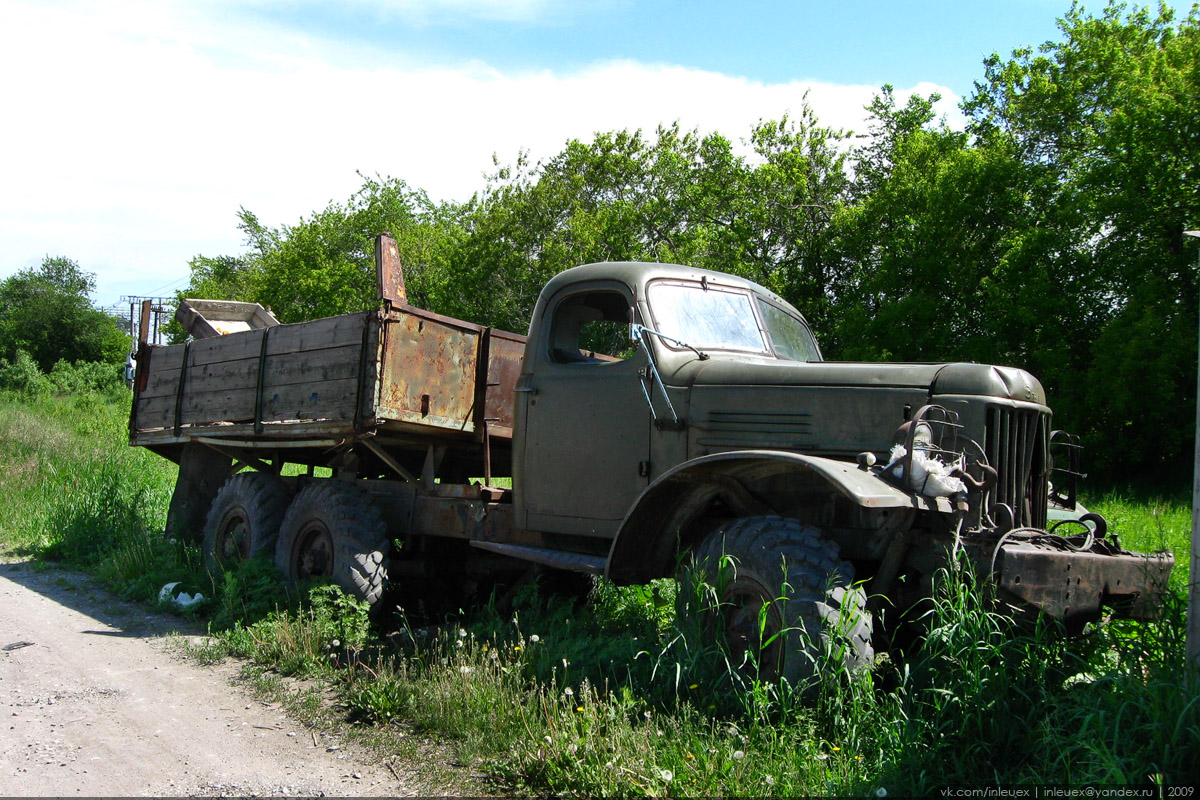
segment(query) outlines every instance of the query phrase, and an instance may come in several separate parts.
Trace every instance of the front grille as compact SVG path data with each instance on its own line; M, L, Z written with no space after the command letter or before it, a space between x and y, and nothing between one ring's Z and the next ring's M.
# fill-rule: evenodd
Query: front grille
M1003 406L988 406L986 450L989 462L998 472L998 482L992 493L992 503L1003 503L1013 509L1015 525L1044 528L1046 523L1047 501L1047 474L1049 428L1047 415L1031 409L1020 409Z

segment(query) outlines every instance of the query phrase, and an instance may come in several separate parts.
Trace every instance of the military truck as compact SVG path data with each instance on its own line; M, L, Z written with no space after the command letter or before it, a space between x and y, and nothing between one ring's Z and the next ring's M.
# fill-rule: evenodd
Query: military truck
M959 558L972 562L1012 610L1041 612L1075 625L1111 613L1145 618L1158 606L1173 562L1171 555L1125 552L1100 518L1075 503L1078 441L1053 429L1043 388L1031 374L1016 368L969 363L827 363L802 313L765 288L729 274L662 263L596 263L565 270L543 287L526 337L431 313L408 305L396 243L383 235L375 242L380 306L370 311L292 324L267 323L216 336L211 325L194 328L202 338L166 347L140 345L130 440L180 464L167 524L171 535L199 542L213 571L250 556L270 554L289 581L326 576L370 603L378 603L390 586L458 588L520 567L592 574L625 586L693 571L715 585L718 603L698 611L734 652L759 654L766 669L793 679L804 674L815 650L836 639L850 668L871 661L876 603L903 610L930 596L936 571Z

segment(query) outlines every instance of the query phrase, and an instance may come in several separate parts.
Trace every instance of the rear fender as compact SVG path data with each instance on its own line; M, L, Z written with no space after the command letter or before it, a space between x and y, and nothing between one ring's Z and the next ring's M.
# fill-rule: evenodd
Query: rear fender
M875 473L848 462L791 452L758 450L717 453L686 462L661 475L644 490L622 522L611 547L605 575L617 585L637 584L674 574L678 554L689 549L715 526L705 513L719 499L736 517L783 513L790 505L786 496L755 491L753 487L785 475L790 486L827 495L833 492L865 510L908 509L950 511L949 503L914 495L888 483Z

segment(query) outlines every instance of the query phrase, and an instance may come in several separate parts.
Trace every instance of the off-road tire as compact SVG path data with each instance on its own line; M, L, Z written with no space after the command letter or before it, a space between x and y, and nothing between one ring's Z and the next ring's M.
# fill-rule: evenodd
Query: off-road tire
M372 605L382 597L387 581L390 545L386 524L379 509L366 492L350 482L328 479L310 484L299 492L289 507L281 525L275 553L276 565L292 584L311 578L329 577L346 592Z
M258 472L243 472L230 477L220 488L210 507L203 530L202 551L206 568L214 577L233 567L240 561L260 555L272 553L290 495L287 485L276 476Z
M701 633L723 642L732 664L765 680L784 678L793 686L812 685L825 668L858 670L873 662L872 623L862 586L854 586L854 567L839 557L838 546L816 530L795 520L772 516L737 519L718 529L701 542L681 572L677 609L685 624L698 625ZM768 604L765 634L759 635L758 610Z

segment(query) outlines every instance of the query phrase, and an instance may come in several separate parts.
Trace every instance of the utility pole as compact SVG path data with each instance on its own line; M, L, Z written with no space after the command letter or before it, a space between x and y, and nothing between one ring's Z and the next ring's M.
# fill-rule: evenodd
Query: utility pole
M1188 604L1186 650L1188 662L1200 668L1200 350L1198 350L1197 401L1197 423L1195 445L1195 463L1193 481L1193 506L1191 550L1188 579ZM1200 238L1200 230L1183 231L1186 236ZM1198 253L1198 267L1200 267L1200 253Z
M129 304L130 336L131 341L135 347L144 332L139 329L140 311L144 301L150 300L152 316L148 321L148 328L145 332L144 340L153 344L162 344L162 326L173 316L177 300L173 297L159 297L121 296L121 302ZM167 318L164 322L163 317Z

